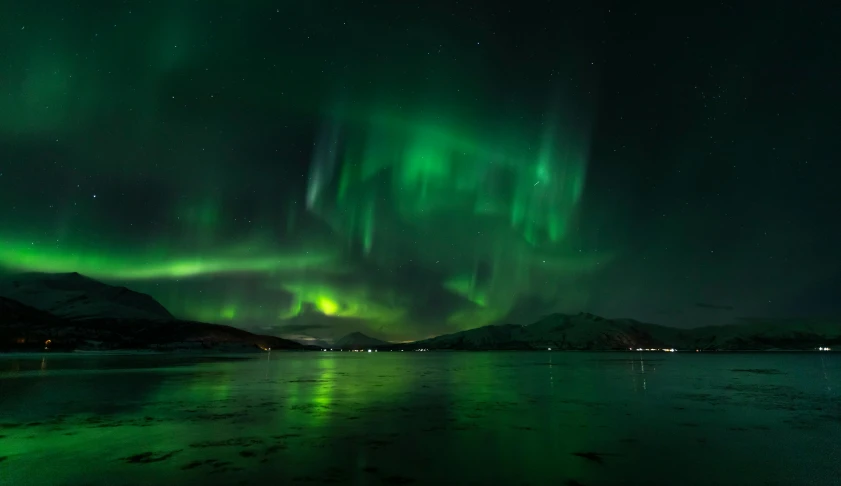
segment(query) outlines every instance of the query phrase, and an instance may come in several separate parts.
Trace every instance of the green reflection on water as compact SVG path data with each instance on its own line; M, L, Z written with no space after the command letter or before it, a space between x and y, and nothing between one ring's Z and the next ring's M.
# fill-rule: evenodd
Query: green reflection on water
M778 426L786 420L805 426L839 409L828 389L836 389L838 362L827 363L792 357L779 374L734 374L732 369L769 369L762 357L750 357L748 362L714 367L691 356L646 361L644 374L639 357L558 353L275 353L241 361L177 363L166 357L132 358L128 366L119 360L40 361L2 362L0 436L0 484L230 484L245 479L285 483L308 477L311 483L378 484L391 475L412 479L417 483L451 481L485 484L553 483L612 484L632 476L647 485L683 471L697 460L705 465L694 484L733 484L745 479L774 483L775 478L827 466L837 446L838 423L826 420L802 431ZM828 452L803 457L791 455L810 444ZM810 373L822 378L815 386L799 378ZM227 462L223 472L200 461ZM574 454L598 453L601 462ZM152 458L149 462L130 462L132 456ZM748 433L748 427L764 427L761 434ZM762 460L777 457L773 465Z

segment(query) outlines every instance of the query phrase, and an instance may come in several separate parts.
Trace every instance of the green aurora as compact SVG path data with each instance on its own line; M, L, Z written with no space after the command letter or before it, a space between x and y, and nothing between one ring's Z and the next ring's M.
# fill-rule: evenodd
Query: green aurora
M164 128L179 95L165 95L177 72L210 65L207 52L194 42L209 31L175 7L170 11L122 11L117 28L88 34L55 20L34 20L18 33L17 61L27 65L26 78L16 80L16 97L4 98L0 128L8 136L30 138L40 144L51 139L66 152L86 153L72 169L57 154L55 162L75 173L94 170L121 186L145 177L151 199L155 182L165 185L181 176L190 179L177 199L164 207L156 223L167 230L125 233L108 220L121 214L112 191L73 183L61 188L65 199L49 218L19 214L15 224L0 231L0 265L9 271L77 272L151 293L176 315L191 319L272 328L302 319L317 330L320 317L366 325L391 338L421 337L427 333L481 326L505 318L523 296L557 297L558 289L547 291L545 280L572 283L610 258L582 254L574 237L585 186L589 142L588 127L571 127L572 117L557 102L543 113L526 119L515 109L501 110L488 100L481 60L467 50L434 62L412 57L436 77L410 82L411 73L397 73L404 80L371 87L362 82L383 66L344 74L333 83L317 82L296 101L287 101L280 87L264 100L272 112L295 114L317 122L302 198L294 195L237 220L231 205L240 195L223 194L241 179L260 175L236 171L238 157L205 127ZM417 297L399 285L401 266L411 263L434 273L432 297L456 306L425 316L417 315ZM126 86L118 71L112 79L101 74L102 65L120 65L123 75L148 62L147 78ZM82 145L114 115L119 121L111 142L96 135L99 158ZM111 44L133 34L143 34L129 45L144 46L137 61L125 60ZM139 14L160 18L144 32L127 16ZM229 104L217 86L200 94ZM213 113L206 100L189 99L195 110ZM82 59L75 52L100 41L100 47ZM388 267L391 277L371 279L367 273ZM52 32L54 45L38 45L34 39ZM457 103L453 95L468 90L473 100ZM133 103L116 101L125 90L135 94ZM202 286L217 279L230 283L210 290ZM255 306L254 287L269 297ZM127 144L145 152L133 154L118 144ZM277 190L289 191L291 184L279 180ZM237 93L244 107L251 106L246 94ZM126 155L122 163L113 159L114 150ZM153 163L164 146L169 154ZM456 61L459 55L471 61L468 66ZM201 164L201 173L187 175Z
M363 120L333 118L318 140L308 177L304 214L286 214L281 236L264 226L251 234L223 235L223 207L205 194L197 205L179 204L167 240L113 243L85 241L85 235L101 233L101 227L77 229L75 217L60 226L58 237L46 244L42 235L6 233L0 252L0 263L10 271L79 272L97 279L123 282L146 291L153 282L247 274L262 279L267 287L288 293L287 305L275 305L268 311L242 302L234 289L208 301L151 291L162 303L182 317L218 322L261 321L270 326L309 311L332 317L357 319L389 328L414 324L408 304L395 290L373 289L365 281L337 284L335 277L352 276L360 265L398 266L402 258L433 269L442 277L439 290L462 298L465 304L442 318L453 330L482 325L504 318L522 296L541 294L541 280L570 279L592 272L607 256L591 257L578 251L568 234L574 229L586 174L586 148L570 137L567 142L555 123L517 137L502 137L512 131L488 125L487 119L427 114L427 109L402 119L373 108ZM322 238L296 226L302 216L327 224ZM275 241L285 237L297 240L296 248L284 248Z
M207 6L179 0L140 5L102 5L95 15L67 5L16 4L1 21L9 43L0 74L0 269L4 272L75 272L149 293L178 317L235 325L263 332L330 339L358 329L384 339L413 339L500 322L527 323L547 313L585 311L687 325L721 322L736 315L696 307L695 302L723 302L753 316L793 308L793 294L832 276L836 266L819 263L832 245L814 247L812 260L773 266L806 242L824 241L798 212L821 206L828 178L812 178L812 188L797 207L778 197L795 175L789 161L818 158L796 128L779 129L772 151L756 152L768 130L755 128L735 107L753 97L740 76L717 78L708 85L674 75L674 92L649 85L656 73L629 70L630 56L611 57L603 28L568 25L512 46L513 26L467 12L442 15L441 7L349 6L325 0L295 4L216 2ZM717 119L716 132L705 125L711 98L646 106L645 102L683 89L717 91ZM775 168L774 178L754 181L758 166ZM687 67L675 60L674 73Z

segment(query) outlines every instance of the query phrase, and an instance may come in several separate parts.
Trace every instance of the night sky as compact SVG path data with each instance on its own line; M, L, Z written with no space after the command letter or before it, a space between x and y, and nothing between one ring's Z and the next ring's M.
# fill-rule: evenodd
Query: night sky
M76 272L151 294L178 317L239 326L276 335L333 338L358 330L386 340L416 339L493 323L528 323L550 312L589 312L683 327L734 322L739 318L841 314L841 94L841 38L837 12L816 10L810 2L643 3L443 1L217 1L7 2L0 17L0 267L6 271Z

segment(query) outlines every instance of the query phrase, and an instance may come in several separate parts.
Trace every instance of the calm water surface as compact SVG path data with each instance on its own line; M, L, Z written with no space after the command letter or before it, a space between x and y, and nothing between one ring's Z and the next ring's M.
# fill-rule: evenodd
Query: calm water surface
M138 356L85 356L61 355L0 357L0 485L349 484L503 484L507 485L698 484L841 485L841 356L832 354L548 353L284 353L216 358L166 355Z

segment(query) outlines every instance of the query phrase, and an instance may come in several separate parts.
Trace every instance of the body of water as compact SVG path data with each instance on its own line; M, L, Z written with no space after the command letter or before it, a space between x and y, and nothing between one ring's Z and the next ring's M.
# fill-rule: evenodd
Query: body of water
M382 352L378 353L276 352L254 356L138 355L118 356L62 355L0 356L0 485L356 484L517 485L688 484L841 485L841 356L828 353L697 354L693 353L586 353L542 352Z

